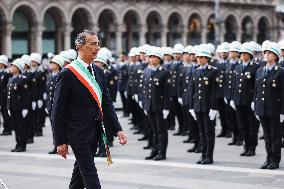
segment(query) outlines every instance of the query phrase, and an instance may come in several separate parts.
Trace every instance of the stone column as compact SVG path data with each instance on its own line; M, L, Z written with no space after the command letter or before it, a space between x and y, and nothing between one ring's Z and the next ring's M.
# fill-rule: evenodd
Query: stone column
M185 46L187 46L187 37L188 31L186 26L183 26L182 31L182 37L181 41L182 39L182 44Z
M162 28L162 32L161 36L162 46L167 46L167 36L168 30L167 26L163 26Z
M71 25L71 23L66 23L64 30L64 49L67 50L71 48L71 33L73 29Z
M207 28L206 27L202 27L201 32L202 33L201 36L201 41L202 43L206 43L207 41Z
M36 52L42 54L42 36L44 28L42 23L38 23L32 30L32 35L33 33L34 38L31 38L35 40L31 42L31 45L32 49L31 47L32 52Z
M3 40L2 42L3 54L7 55L10 58L12 58L12 36L13 26L11 22L10 22L6 23L6 24L3 29Z
M146 44L146 39L147 27L146 26L142 24L143 25L140 25L139 40L139 46L141 46L145 44Z
M120 24L117 25L116 38L116 50L117 56L122 50L122 33L123 35L122 30L122 25Z
M241 43L242 30L239 28L235 31L237 31L236 34L236 40Z

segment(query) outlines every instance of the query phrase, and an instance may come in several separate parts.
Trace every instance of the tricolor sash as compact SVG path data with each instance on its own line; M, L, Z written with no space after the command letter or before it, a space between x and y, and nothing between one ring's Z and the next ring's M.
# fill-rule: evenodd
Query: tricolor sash
M88 69L81 64L78 60L75 60L66 66L77 78L88 90L89 91L96 102L98 106L102 117L103 117L102 104L102 91L94 76L90 73ZM107 155L107 161L108 165L112 164L113 163L111 157L105 129L103 122L103 119L101 123L101 124L103 132L102 134L104 145L105 143L105 147Z

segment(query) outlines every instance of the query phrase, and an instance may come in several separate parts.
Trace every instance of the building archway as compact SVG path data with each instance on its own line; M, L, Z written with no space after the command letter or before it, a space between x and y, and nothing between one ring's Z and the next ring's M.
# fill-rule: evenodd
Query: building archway
M206 35L207 39L207 43L211 43L215 44L215 36L216 38L215 31L215 18L214 14L210 16L207 21L207 37Z
M159 13L155 11L152 11L147 17L146 22L147 20L147 25L148 31L146 35L146 43L150 44L151 45L158 46L162 46L161 37L163 27L162 24L161 17Z
M230 15L226 18L225 23L225 32L224 41L227 42L232 42L237 40L238 25L235 16L231 15Z
M190 18L188 24L187 43L191 45L197 45L201 44L202 38L201 34L202 28L202 24L201 17L197 14L192 14Z
M167 24L168 29L167 40L167 46L173 46L177 43L182 43L182 38L183 26L181 16L177 13L175 12L171 14L168 20L168 26Z
M249 16L247 16L243 19L242 24L242 34L241 41L242 43L246 42L251 41L253 40L254 32L254 26L252 18Z
M263 41L267 40L270 40L270 28L269 19L268 21L267 17L261 17L258 23L258 30L257 41L260 45Z

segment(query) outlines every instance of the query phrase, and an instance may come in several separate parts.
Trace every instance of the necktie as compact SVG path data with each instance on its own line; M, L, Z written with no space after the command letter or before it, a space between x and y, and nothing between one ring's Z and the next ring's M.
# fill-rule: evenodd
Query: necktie
M91 66L89 66L87 67L91 75L94 75L92 74L92 70Z

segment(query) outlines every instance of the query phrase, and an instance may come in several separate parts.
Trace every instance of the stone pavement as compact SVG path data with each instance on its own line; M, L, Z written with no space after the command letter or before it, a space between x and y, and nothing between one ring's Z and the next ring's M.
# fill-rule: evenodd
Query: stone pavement
M117 140L111 151L114 163L109 168L106 164L105 158L95 158L95 162L97 166L103 189L216 189L233 189L237 188L250 189L283 188L284 184L284 169L283 162L279 170L272 171L257 169L265 160L264 140L260 140L257 149L255 157L239 157L243 147L231 146L226 145L232 139L217 138L216 142L214 159L215 163L207 166L194 164L200 158L200 154L188 153L185 151L193 145L181 143L187 138L179 136L177 137L172 136L173 131L169 132L169 144L167 156L168 160L159 162L143 160L149 154L149 150L143 150L142 147L146 145L146 142L138 142L137 140L142 135L133 135L126 118L120 118L120 121L127 133L129 142L126 146L120 146ZM66 161L57 155L48 155L47 153L52 147L50 123L48 121L44 130L44 136L35 138L35 143L28 145L26 153L11 153L9 150L15 146L14 136L0 136L0 179L6 184L9 189L67 189L71 174L74 161L74 157L71 152ZM219 123L217 123L216 133L219 133ZM121 112L118 112L118 116L121 117Z

